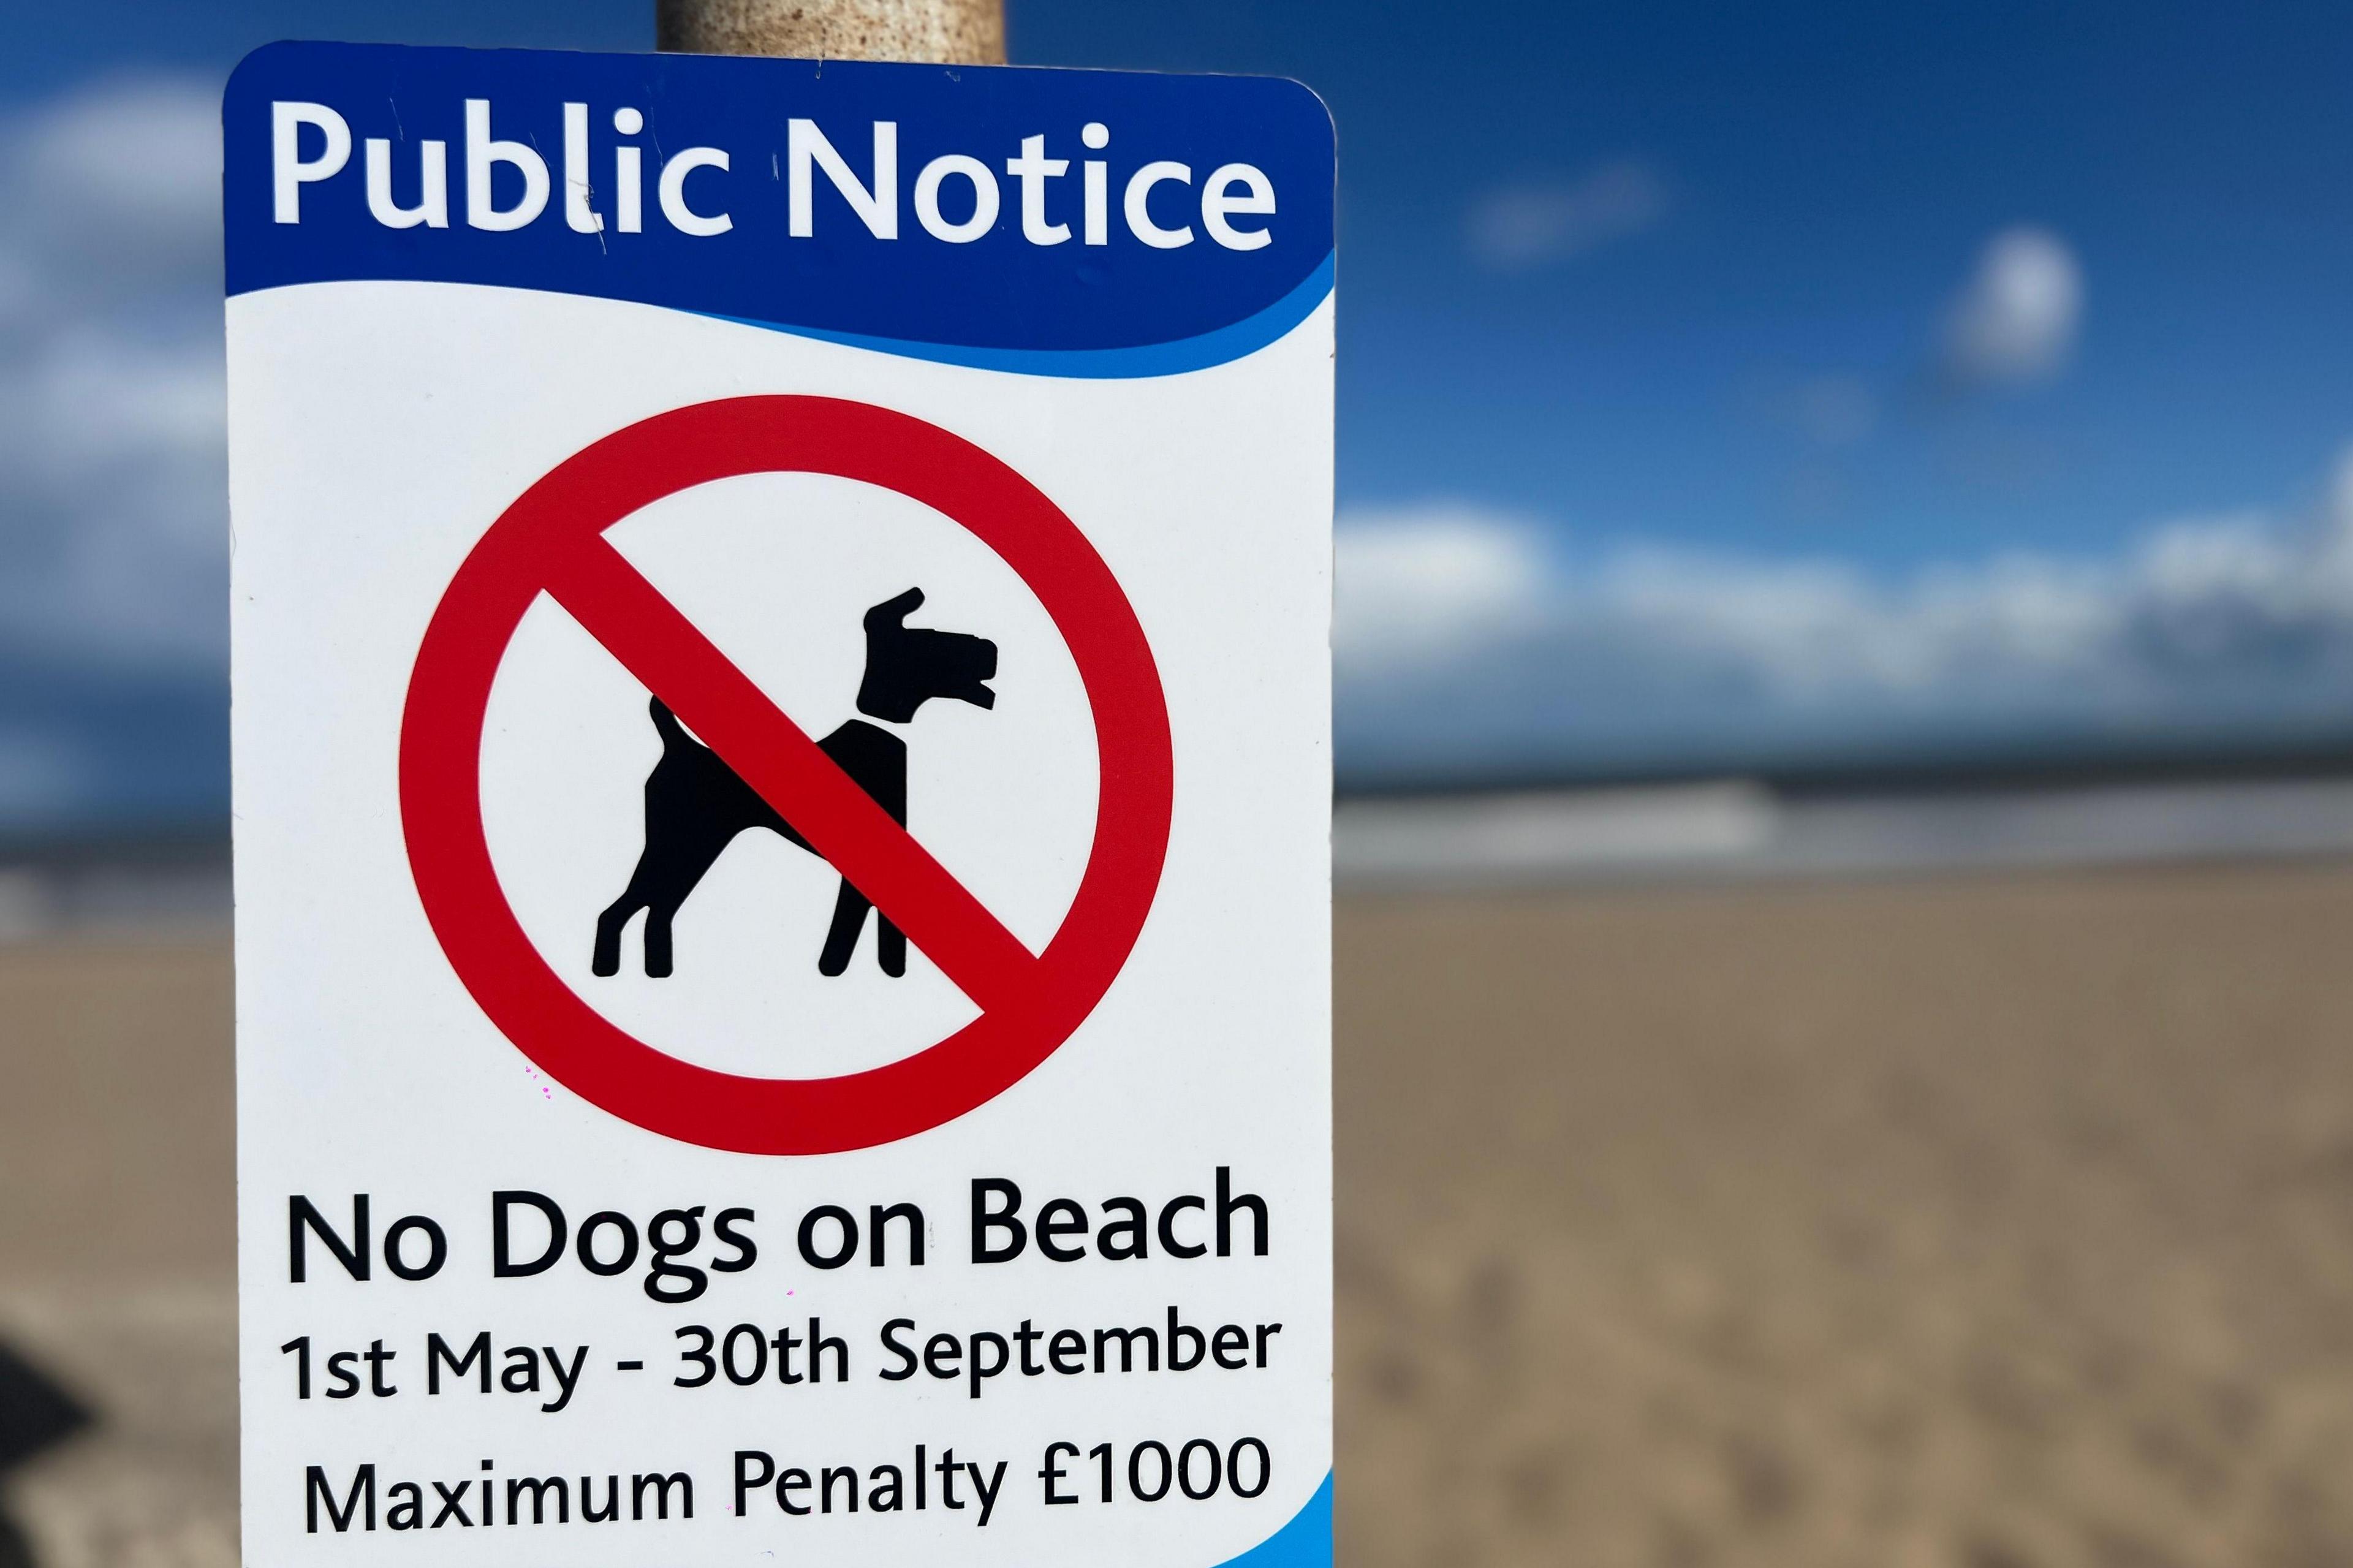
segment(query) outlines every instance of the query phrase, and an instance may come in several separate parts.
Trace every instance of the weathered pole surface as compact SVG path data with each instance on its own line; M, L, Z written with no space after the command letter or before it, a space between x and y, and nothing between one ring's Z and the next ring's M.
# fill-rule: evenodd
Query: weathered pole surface
M668 51L955 63L1001 63L1005 58L1003 0L656 0L657 47Z

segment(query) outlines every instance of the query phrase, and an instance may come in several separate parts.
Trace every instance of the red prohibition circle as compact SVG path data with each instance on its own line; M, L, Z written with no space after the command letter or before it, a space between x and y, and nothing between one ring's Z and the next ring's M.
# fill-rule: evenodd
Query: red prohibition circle
M671 1138L723 1150L778 1155L841 1152L903 1139L969 1112L1017 1083L1061 1045L1099 1003L1130 954L1155 895L1167 846L1174 778L1169 723L1157 668L1135 614L1109 569L1071 521L1018 473L976 445L914 417L864 403L776 395L706 402L650 417L596 441L536 480L485 532L453 577L425 633L406 698L400 741L398 795L412 873L427 916L452 968L491 1021L541 1069L607 1112ZM800 793L776 805L809 839L858 848L856 881L981 1008L978 1017L937 1044L875 1069L822 1079L756 1079L704 1068L661 1052L611 1023L553 971L522 927L494 871L482 817L480 770L485 716L495 676L523 615L543 593L565 607L765 795L768 778ZM1065 640L1082 679L1096 734L1101 780L1094 841L1076 897L1045 952L1033 957L852 784L812 757L815 746L649 586L603 538L606 530L653 501L695 486L750 473L828 474L890 489L933 508L974 533L1024 580Z

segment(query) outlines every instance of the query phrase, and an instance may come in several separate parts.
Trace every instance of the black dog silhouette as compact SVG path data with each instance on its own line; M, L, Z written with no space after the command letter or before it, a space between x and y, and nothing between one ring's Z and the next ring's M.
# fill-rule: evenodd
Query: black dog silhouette
M681 906L729 844L747 828L766 828L815 853L808 842L716 752L689 734L658 697L649 707L664 752L645 783L645 844L628 887L597 919L592 968L601 977L617 973L622 929L640 909L648 914L642 935L644 973L659 979L673 973L672 921ZM903 626L905 616L924 603L921 588L913 588L869 610L863 619L868 660L855 704L861 712L895 724L909 723L923 702L933 698L956 699L990 710L996 695L985 683L997 673L997 645L977 636ZM897 733L852 719L819 741L820 749L897 822L906 822L906 746ZM818 967L828 977L845 973L871 904L844 878ZM905 935L878 913L877 960L885 973L898 978L905 970Z

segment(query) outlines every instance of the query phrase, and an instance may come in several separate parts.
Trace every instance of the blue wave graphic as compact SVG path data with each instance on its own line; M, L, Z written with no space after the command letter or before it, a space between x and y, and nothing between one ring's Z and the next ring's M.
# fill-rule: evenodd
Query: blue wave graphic
M1328 253L1315 269L1286 296L1254 315L1220 329L1176 342L1105 349L1049 350L981 347L909 341L704 312L712 319L925 361L1006 372L1067 378L1128 379L1182 374L1241 358L1280 339L1305 320L1334 289L1335 258Z
M1335 1556L1333 1476L1328 1472L1314 1495L1288 1524L1266 1541L1218 1568L1331 1568Z

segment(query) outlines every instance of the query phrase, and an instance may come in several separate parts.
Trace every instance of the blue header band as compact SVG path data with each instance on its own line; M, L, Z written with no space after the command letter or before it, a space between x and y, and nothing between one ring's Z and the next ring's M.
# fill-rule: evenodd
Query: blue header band
M227 291L345 279L457 281L639 301L933 360L1060 376L1167 374L1237 357L1276 339L1309 315L1332 287L1334 146L1329 115L1311 91L1285 79L665 55L634 56L280 43L248 56L224 99Z

